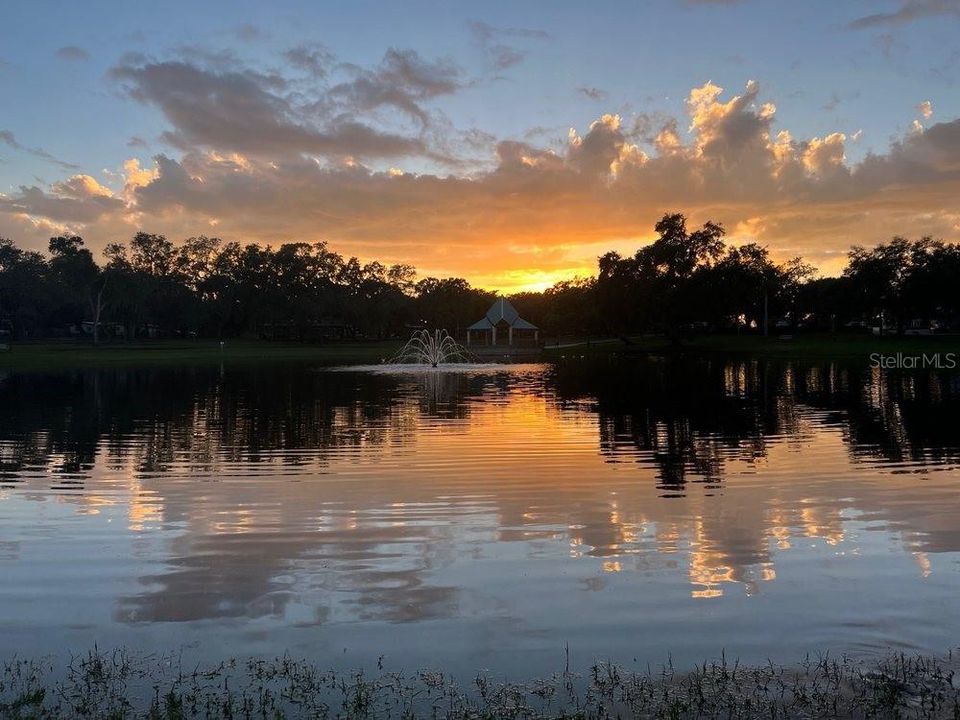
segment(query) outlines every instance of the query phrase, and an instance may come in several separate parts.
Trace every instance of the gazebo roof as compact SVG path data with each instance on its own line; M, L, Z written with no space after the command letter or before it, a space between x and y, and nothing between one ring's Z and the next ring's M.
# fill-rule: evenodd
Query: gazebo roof
M468 326L467 330L490 330L493 326L488 319L485 317L469 326Z
M489 330L496 326L499 322L504 321L513 329L538 330L537 326L522 318L517 311L507 299L498 297L482 319L469 326L467 330Z

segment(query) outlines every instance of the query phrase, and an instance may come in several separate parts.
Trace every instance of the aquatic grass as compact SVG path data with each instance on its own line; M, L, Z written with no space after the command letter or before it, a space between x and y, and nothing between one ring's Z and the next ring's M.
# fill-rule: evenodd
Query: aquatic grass
M684 671L668 663L657 671L635 672L611 663L596 663L582 674L566 669L549 677L523 682L501 682L484 673L463 685L443 671L425 670L409 673L383 671L382 661L376 673L327 671L307 661L286 656L273 659L232 659L206 667L184 668L181 658L95 650L70 658L62 668L51 660L14 658L4 663L0 680L0 718L20 719L73 718L223 719L336 718L507 718L511 719L702 718L755 719L806 718L960 718L960 693L955 676L956 661L952 653L939 657L895 653L873 662L825 654L788 667L772 664L748 666L722 658Z

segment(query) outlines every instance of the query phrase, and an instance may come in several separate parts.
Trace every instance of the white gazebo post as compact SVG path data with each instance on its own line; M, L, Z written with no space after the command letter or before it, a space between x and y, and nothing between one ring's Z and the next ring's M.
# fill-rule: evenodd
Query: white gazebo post
M496 328L495 324L492 328L492 340L491 344L496 346Z
M466 331L466 343L469 347L470 343L470 331L468 328Z
M513 327L511 324L508 329L508 345L512 346L513 331Z

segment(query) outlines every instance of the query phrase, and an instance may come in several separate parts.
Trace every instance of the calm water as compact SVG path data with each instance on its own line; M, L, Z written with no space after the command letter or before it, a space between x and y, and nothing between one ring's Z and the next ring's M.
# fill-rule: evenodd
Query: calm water
M943 651L960 639L960 376L942 373L886 374L863 366L638 360L503 367L484 372L396 375L297 366L105 370L0 376L0 647L31 654L121 645L205 656L293 653L333 666L374 664L382 654L388 667L440 666L462 673L484 667L528 677L562 668L566 643L577 666L601 657L627 663L695 662L725 653L746 660L797 660L803 653L830 648L868 654L892 648Z

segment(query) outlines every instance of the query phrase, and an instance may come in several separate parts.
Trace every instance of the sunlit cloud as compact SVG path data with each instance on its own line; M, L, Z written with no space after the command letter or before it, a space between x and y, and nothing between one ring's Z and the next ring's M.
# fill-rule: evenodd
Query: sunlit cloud
M851 163L846 146L862 136L836 131L802 139L780 125L776 106L753 80L734 93L708 81L686 93L686 116L598 113L594 121L564 133L527 133L528 142L455 129L428 105L433 99L462 91L471 81L450 60L427 60L410 51L389 50L378 65L337 75L322 47L300 48L295 70L319 85L307 93L299 80L234 64L129 57L117 64L110 75L131 99L158 109L169 124L161 141L168 147L152 157L130 156L110 183L80 172L48 185L25 185L0 198L0 233L37 248L45 245L44 224L70 226L96 249L140 227L181 239L213 227L223 238L262 243L325 240L342 253L416 265L422 274L465 276L478 285L505 290L543 288L561 279L592 273L598 256L610 248L629 253L650 239L654 221L666 211L682 210L695 222L711 219L724 223L737 241L759 240L781 259L801 254L825 273L838 272L850 244L878 242L899 231L956 239L955 198L960 185L960 121L919 124L884 150ZM923 120L932 120L932 103L917 106ZM10 133L1 137L10 147L23 148Z

